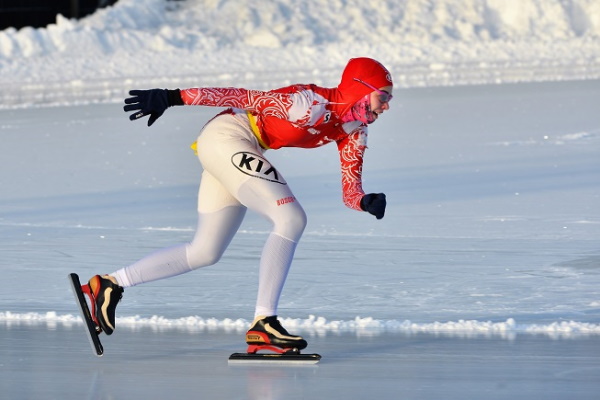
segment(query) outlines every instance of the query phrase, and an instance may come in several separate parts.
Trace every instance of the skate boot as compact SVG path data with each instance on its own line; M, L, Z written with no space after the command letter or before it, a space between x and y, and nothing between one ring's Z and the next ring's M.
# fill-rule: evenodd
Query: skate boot
M107 335L111 335L114 331L115 327L115 313L116 307L122 296L124 289L107 276L103 276L96 275L89 280L87 287L88 295L91 295L92 303L92 316L94 320Z
M264 317L261 316L256 318L252 325L246 334L246 341L249 346L248 353L255 353L259 350L270 350L280 354L293 352L297 353L301 350L307 347L307 343L302 337L290 335L281 325L276 316Z

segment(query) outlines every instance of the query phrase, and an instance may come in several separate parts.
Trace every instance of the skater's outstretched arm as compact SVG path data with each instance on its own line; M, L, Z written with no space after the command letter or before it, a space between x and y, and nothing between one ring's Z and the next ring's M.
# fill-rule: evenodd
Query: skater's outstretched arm
M134 90L129 92L131 96L125 100L124 111L135 111L130 116L131 121L150 115L148 126L152 125L164 112L169 107L179 105L194 105L238 108L262 115L290 121L296 126L306 126L315 124L320 116L325 112L326 100L310 90L302 90L292 93L285 93L273 91L269 92L239 88L193 88L184 90L176 89L172 90L164 89Z

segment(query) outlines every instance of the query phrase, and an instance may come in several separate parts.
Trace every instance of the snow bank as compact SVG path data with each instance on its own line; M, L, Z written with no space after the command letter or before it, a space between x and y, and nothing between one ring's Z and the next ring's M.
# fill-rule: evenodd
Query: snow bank
M466 320L426 323L415 323L410 321L384 320L357 317L353 320L329 320L311 315L306 319L295 319L287 318L281 319L283 325L292 330L318 335L349 333L359 336L374 336L386 333L418 334L422 333L458 337L474 337L479 336L512 339L518 334L540 334L555 338L566 338L584 335L600 335L600 325L573 321L554 322L549 324L519 324L512 318L502 322ZM249 328L250 322L243 319L221 319L192 316L173 319L157 316L146 318L138 316L118 317L116 322L119 327L134 330L145 328L161 331L177 330L189 332L222 331L229 333L243 333ZM8 311L0 313L0 322L7 325L32 324L45 324L51 328L60 324L67 327L74 325L83 325L81 318L70 314L59 315L55 312L39 313L14 313Z
M6 29L0 32L0 102L3 106L36 103L66 103L89 101L117 101L132 86L248 86L266 88L298 81L309 81L327 85L336 85L342 67L349 57L364 55L375 57L390 66L399 86L422 86L524 81L599 78L600 71L600 2L593 0L423 0L365 2L356 0L311 0L304 2L277 0L247 2L242 0L190 0L171 2L164 0L121 0L115 4L79 21L57 16L56 23L43 28Z

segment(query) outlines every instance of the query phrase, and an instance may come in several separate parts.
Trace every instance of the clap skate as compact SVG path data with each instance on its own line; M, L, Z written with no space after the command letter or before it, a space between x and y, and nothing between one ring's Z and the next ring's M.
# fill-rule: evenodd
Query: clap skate
M319 361L321 356L317 354L301 354L299 351L307 347L307 342L302 337L291 335L282 327L276 316L268 317L257 317L246 334L246 342L248 346L246 353L235 353L230 356L229 361L255 361L259 360L268 361L291 361L309 363L315 363ZM261 351L268 351L268 353L258 353Z
M114 333L115 321L115 310L124 290L109 279L96 275L86 285L81 285L78 275L72 272L69 276L69 280L83 319L87 329L88 338L96 355L101 356L103 353L103 348L98 335L103 332L108 335ZM86 299L86 295L89 301L89 305Z

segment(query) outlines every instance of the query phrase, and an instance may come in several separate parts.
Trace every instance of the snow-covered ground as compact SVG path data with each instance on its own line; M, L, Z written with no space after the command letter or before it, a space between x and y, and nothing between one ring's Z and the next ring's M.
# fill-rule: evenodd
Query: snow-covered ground
M52 393L66 399L71 384L91 398L186 397L199 392L210 398L291 398L392 396L401 376L406 398L595 398L599 390L600 286L600 159L599 2L591 0L464 0L355 2L351 1L198 1L120 0L117 4L78 22L59 18L56 25L45 28L0 31L0 267L4 284L0 294L0 389L14 398L35 398ZM365 189L388 194L389 208L383 221L345 208L341 202L337 153L333 146L312 150L284 149L268 153L305 208L310 218L280 304L285 326L309 337L310 349L325 355L317 370L229 369L218 363L239 349L253 309L258 256L269 229L265 222L250 214L220 264L180 277L128 289L118 310L117 333L107 340L104 360L92 360L65 276L71 271L86 277L115 270L156 249L189 240L196 222L195 203L200 167L188 146L216 109L189 107L172 108L151 128L129 121L119 102L131 88L209 85L267 88L297 81L335 85L347 57L370 55L391 66L398 86L391 109L372 127L364 167ZM131 382L148 381L140 393Z
M44 28L7 29L0 32L0 104L5 107L26 104L120 100L130 87L219 86L250 86L261 89L303 81L334 86L348 58L359 55L376 57L391 68L397 85L404 87L549 80L600 78L600 2L592 0L385 0L372 2L355 0L260 0L256 1L234 0L121 0L116 4L79 21L57 16L56 23Z

